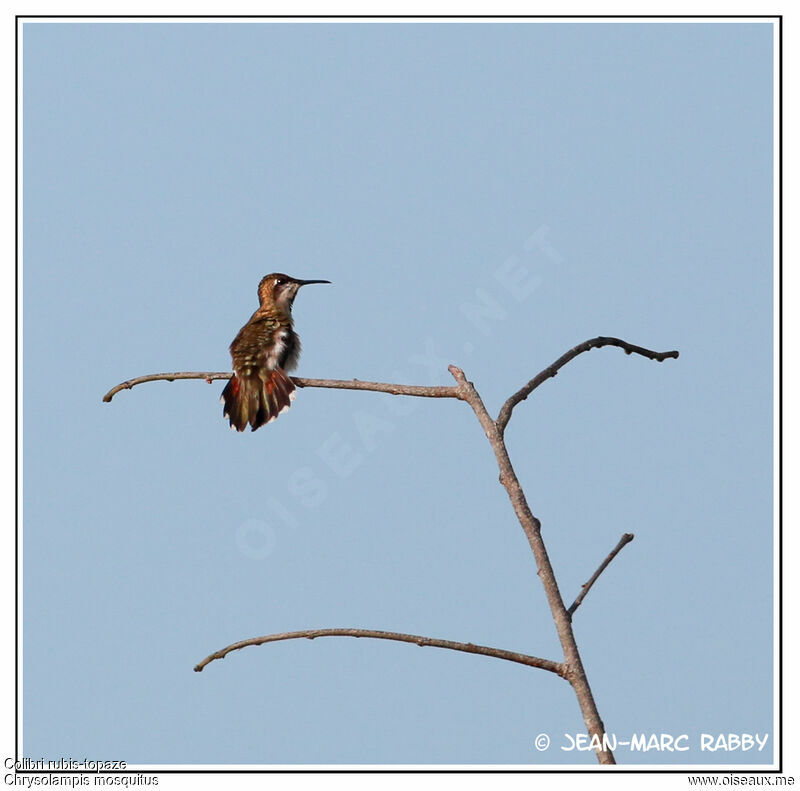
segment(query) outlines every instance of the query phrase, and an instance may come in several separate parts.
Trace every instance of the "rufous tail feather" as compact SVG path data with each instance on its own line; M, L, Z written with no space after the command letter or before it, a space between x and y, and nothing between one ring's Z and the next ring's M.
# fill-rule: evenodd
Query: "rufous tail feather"
M275 419L289 408L295 395L295 385L286 373L279 367L270 371L265 381L257 374L246 377L234 375L228 382L222 393L221 401L224 403L223 416L229 419L231 427L240 432L245 430L249 423L253 431Z

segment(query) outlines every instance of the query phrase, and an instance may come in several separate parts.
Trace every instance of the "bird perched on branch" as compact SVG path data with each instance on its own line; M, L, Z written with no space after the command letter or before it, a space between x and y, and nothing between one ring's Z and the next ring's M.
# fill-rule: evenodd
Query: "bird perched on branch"
M230 420L231 428L241 432L250 424L252 431L272 421L289 408L295 396L295 385L286 372L295 367L301 350L300 340L293 328L291 309L299 288L305 285L331 282L326 280L300 280L281 273L274 273L264 277L259 284L258 293L260 305L249 320L241 329L230 346L234 372L223 391L221 401L224 405L223 415Z

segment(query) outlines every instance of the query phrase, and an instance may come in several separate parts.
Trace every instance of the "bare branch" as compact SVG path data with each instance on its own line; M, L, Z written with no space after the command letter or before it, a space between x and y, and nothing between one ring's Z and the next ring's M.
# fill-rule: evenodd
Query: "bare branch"
M210 655L194 668L198 672L211 662L224 657L230 652L249 646L284 640L330 636L364 637L413 643L490 656L550 671L566 679L574 689L589 735L602 741L605 729L587 679L572 627L572 615L602 572L624 545L633 539L633 534L625 534L588 582L570 608L565 607L541 532L541 524L533 514L511 463L504 440L504 432L515 406L546 380L556 375L559 369L583 352L605 346L618 346L628 354L635 353L656 361L679 357L678 351L656 352L611 337L597 337L576 346L531 380L505 402L496 421L492 419L474 385L467 380L462 370L452 365L448 367L457 384L449 387L430 387L350 380L333 380L292 378L297 387L313 387L372 391L419 397L460 399L469 403L479 421L494 452L500 473L500 478L533 552L564 655L564 662L556 662L524 654L483 646L399 633L359 629L318 629L274 634L240 641ZM121 383L107 393L102 400L109 402L117 392L147 381L185 379L228 379L232 374L228 372L181 372L142 376ZM612 750L598 745L596 752L600 764L615 764Z
M604 560L588 581L582 585L582 590L567 611L571 618L575 611L580 605L588 592L604 570L627 543L631 542L634 538L634 534L630 533L624 533L619 542Z
M677 351L658 353L628 343L617 338L599 337L587 341L569 351L508 399L501 411L497 421L499 428L503 431L516 404L527 398L529 394L545 380L556 375L557 371L573 358L590 349L610 345L621 347L629 354L636 353L658 361L679 356ZM309 387L356 390L367 390L398 395L438 398L461 398L456 387L432 386L416 386L354 380L334 380L291 377L297 387ZM202 379L208 381L229 379L233 372L174 372L143 375L120 383L104 395L103 402L110 402L117 393L142 383L162 380L169 381L193 379Z
M453 386L421 386L365 381L356 379L350 380L334 380L291 377L295 384L300 388L309 387L354 390L362 390L386 393L394 395L400 395L431 398L461 398L458 388Z
M494 452L500 473L499 480L506 490L516 515L525 533L535 558L540 579L544 589L562 648L567 669L567 679L574 689L590 738L599 740L599 745L595 749L600 764L615 764L613 753L605 744L603 737L605 730L584 669L572 627L571 617L565 607L541 532L541 524L531 511L523 490L511 463L501 429L490 416L480 396L472 383L467 380L462 370L451 364L449 370L458 383L463 399L469 403L481 424Z
M354 390L366 390L397 395L436 398L460 398L457 387L449 386L419 386L363 381L355 379L351 380L335 380L292 377L293 382L300 388L309 387ZM122 382L110 390L103 398L103 402L110 402L115 395L122 390L129 389L141 383L163 380L168 381L191 379L202 379L208 382L215 380L227 380L232 376L232 372L175 372L144 375Z
M229 379L233 374L230 372L175 372L173 373L164 373L144 375L123 382L117 385L105 394L102 400L107 403L111 401L116 394L122 390L129 389L139 384L147 382L161 380L172 381L182 379L203 379L210 383L213 380Z
M564 664L521 653L472 644L401 633L363 629L347 628L325 628L272 634L236 642L210 655L194 667L194 671L200 672L211 662L225 657L228 653L250 646L255 646L273 642L303 638L312 639L329 636L341 636L373 638L411 643L421 646L430 646L488 656L546 670L565 678L566 670Z
M621 348L628 354L636 353L649 359L661 362L669 358L678 358L680 353L676 350L665 352L655 352L642 347L631 344L618 338L600 337L590 339L576 346L538 374L509 398L501 409L496 422L500 432L504 432L515 406L526 399L536 388L548 379L554 377L563 366L582 353L592 349L607 346L615 346Z

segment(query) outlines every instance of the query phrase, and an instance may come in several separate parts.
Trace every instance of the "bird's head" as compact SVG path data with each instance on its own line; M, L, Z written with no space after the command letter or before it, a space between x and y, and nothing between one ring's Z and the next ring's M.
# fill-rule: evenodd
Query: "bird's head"
M294 278L282 273L273 273L266 276L261 280L258 290L260 305L273 304L287 311L290 310L298 290L304 285L320 283L331 283L326 280L305 280Z

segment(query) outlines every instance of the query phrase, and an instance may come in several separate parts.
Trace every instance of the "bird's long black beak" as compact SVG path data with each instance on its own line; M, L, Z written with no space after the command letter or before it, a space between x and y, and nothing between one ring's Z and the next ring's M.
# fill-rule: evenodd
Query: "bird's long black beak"
M312 284L330 284L332 281L324 280L319 280L315 279L309 280L303 280L297 279L296 282L301 286Z

